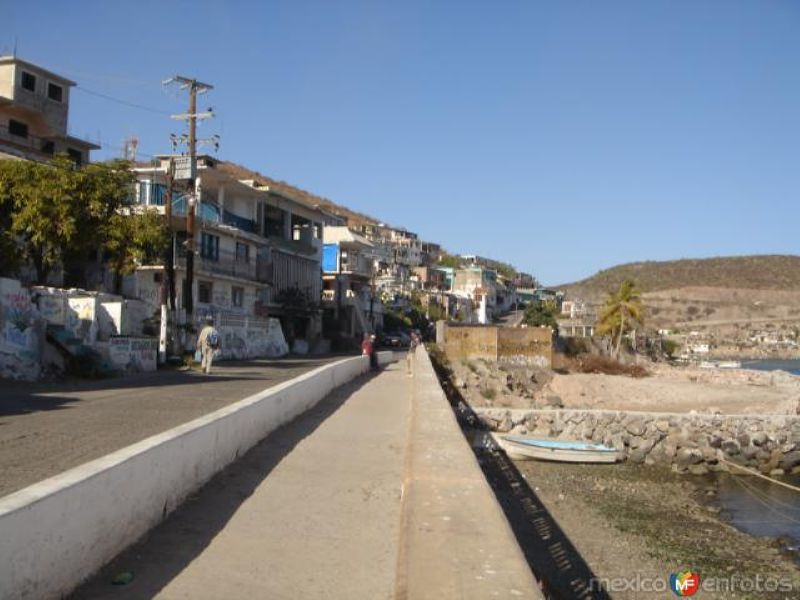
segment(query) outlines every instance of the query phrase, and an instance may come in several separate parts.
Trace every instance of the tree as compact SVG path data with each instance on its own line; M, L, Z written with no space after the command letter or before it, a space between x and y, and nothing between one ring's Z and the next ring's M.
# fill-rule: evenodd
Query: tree
M91 164L79 169L66 155L58 155L48 164L12 160L0 161L0 225L9 224L7 231L21 250L21 255L34 266L37 283L43 284L55 266L73 261L83 261L92 250L109 254L111 267L117 274L131 271L136 260L158 255L167 242L163 225L156 216L133 212L132 186L135 178L126 161ZM4 236L0 236L1 250ZM0 260L0 268L6 269Z
M81 210L77 179L74 175L75 166L69 159L59 156L54 159L53 166L28 161L0 160L0 195L11 198L11 231L21 243L24 256L30 261L36 272L37 283L45 283L48 274L76 237Z
M442 250L439 257L438 264L441 267L457 269L461 267L461 260L458 256L452 255L443 250Z
M610 335L613 343L615 337L617 341L614 350L614 356L618 358L622 340L626 331L630 331L636 325L642 325L644 316L644 309L641 297L641 293L636 287L634 282L630 280L624 280L617 291L609 294L598 322L597 333L601 335Z
M549 303L539 301L533 303L525 309L522 322L527 325L533 327L546 326L552 328L555 333L558 329L558 325L556 317L556 307Z
M120 293L123 275L134 272L138 265L157 262L162 259L163 250L169 242L168 233L163 218L159 213L151 211L125 213L116 213L111 215L107 221L104 246L109 256L109 268L114 274L114 292Z

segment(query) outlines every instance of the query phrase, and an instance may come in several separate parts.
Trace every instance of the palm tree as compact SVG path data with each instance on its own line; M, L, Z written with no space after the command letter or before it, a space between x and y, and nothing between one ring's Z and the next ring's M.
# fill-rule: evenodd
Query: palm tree
M606 301L598 323L597 332L601 335L611 334L612 342L616 336L616 342L613 356L618 357L623 336L627 329L631 329L631 325L643 323L644 309L641 297L641 293L636 287L634 282L630 280L624 280L615 293L610 293Z

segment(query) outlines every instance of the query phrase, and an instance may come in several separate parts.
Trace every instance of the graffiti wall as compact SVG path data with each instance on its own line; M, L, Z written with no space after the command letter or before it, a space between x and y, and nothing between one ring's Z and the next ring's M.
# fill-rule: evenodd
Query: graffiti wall
M84 297L71 297L67 298L67 307L65 319L65 328L70 331L86 344L91 345L97 340L97 335L98 329L96 315L97 298L93 296L86 296Z
M34 380L38 378L41 372L40 360L43 332L42 320L36 307L31 301L29 292L16 280L0 278L0 377L11 379Z
M217 327L222 339L221 358L230 359L243 359L284 356L288 353L289 349L283 334L279 320L274 318L253 320L243 319L241 324L222 324Z
M109 357L114 366L127 372L146 372L155 371L157 367L158 339L152 338L112 337L108 343L108 349Z

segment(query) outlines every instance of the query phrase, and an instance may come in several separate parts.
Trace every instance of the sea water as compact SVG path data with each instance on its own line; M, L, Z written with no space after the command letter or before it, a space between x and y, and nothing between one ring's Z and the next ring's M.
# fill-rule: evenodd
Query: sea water
M795 552L800 560L800 493L769 482L759 478L743 475L732 475L722 474L717 478L718 488L718 500L722 509L735 527L751 535L781 538L787 542L787 548ZM742 368L766 371L781 370L800 376L800 360L758 360L756 361L742 361ZM781 477L781 481L800 487L800 475Z
M747 369L766 371L779 370L785 371L796 375L800 375L800 360L779 360L762 360L742 361L742 368Z

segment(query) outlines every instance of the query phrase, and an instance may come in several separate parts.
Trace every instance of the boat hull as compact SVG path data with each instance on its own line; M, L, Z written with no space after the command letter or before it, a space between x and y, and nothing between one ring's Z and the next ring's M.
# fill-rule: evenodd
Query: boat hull
M618 462L619 458L619 452L610 449L601 451L589 448L548 447L543 445L537 445L535 441L523 443L501 436L494 435L494 439L510 458L517 460L539 460L557 462L580 463L599 463L608 464Z

